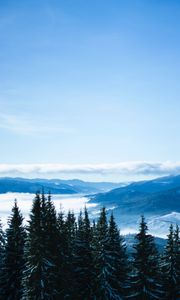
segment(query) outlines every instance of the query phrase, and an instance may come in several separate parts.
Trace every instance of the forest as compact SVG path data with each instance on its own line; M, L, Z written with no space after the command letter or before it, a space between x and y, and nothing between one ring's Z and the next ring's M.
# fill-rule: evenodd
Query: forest
M167 234L167 243L162 253L158 251L154 237L149 234L146 219L142 216L139 226L139 230L134 239L133 253L128 253L126 245L114 218L113 213L109 216L105 207L101 209L99 216L94 222L90 219L86 206L79 214L77 219L72 210L66 214L61 210L57 213L52 200L51 194L37 193L33 201L28 222L25 222L16 200L13 207L12 212L8 220L7 229L0 225L0 300L7 300L103 300L119 300L124 299L145 300L152 299L175 300L180 299L180 238L179 227L171 225Z

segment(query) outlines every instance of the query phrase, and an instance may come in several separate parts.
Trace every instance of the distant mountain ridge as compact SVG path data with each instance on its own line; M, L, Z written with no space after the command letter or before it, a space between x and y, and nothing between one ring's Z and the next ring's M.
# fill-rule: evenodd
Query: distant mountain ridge
M128 235L124 235L124 239L126 243L127 251L128 253L132 255L135 251L134 246L137 242L137 240L135 238L135 234L126 234ZM167 243L167 240L163 238L155 237L155 242L156 246L160 253L162 253L163 252L165 247Z
M134 214L136 210L139 213L147 212L148 213L152 212L155 213L168 213L174 211L180 211L180 174L175 176L170 176L156 179L148 181L135 182L123 187L117 188L105 193L101 193L91 196L91 202L100 204L105 205L118 205L116 206L121 207Z
M180 224L180 174L175 176L170 176L147 181L135 182L124 187L121 187L107 192L89 196L91 203L95 203L96 207L91 209L91 212L95 217L98 210L103 206L107 207L108 212L112 211L118 223L122 229L131 232L132 228L134 228L138 225L139 216L143 214L148 220L150 226L155 230L154 235L157 232L163 236L168 232L168 228L171 222L174 224Z
M81 180L75 179L71 180L51 179L32 179L20 178L2 177L0 180L0 194L9 192L28 193L35 193L43 189L45 193L51 192L53 194L73 194L84 193L82 194L89 193L98 193L103 191L107 191L121 186L123 185L121 183L101 182L86 182Z

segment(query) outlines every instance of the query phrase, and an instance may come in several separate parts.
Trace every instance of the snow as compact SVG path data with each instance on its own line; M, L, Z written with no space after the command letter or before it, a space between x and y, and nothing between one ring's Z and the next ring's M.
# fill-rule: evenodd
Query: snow
M160 216L151 217L148 221L148 226L152 234L159 237L166 238L169 230L169 227L171 223L176 226L176 224L180 226L180 213L178 212L172 212L172 213Z

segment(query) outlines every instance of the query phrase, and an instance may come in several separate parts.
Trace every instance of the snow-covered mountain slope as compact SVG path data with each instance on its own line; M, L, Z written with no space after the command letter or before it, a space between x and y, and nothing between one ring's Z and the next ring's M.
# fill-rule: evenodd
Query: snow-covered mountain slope
M119 226L124 234L130 233L137 231L139 219L141 215L144 215L147 219L150 230L154 235L164 237L168 234L168 230L170 223L176 224L176 223L180 225L180 175L176 176L171 176L148 181L136 182L124 187L118 188L105 193L97 194L89 197L91 203L97 203L96 207L92 208L91 214L95 217L102 206L107 207L109 214L112 210Z
M120 183L102 182L87 182L80 180L76 179L72 180L50 179L35 179L15 178L0 178L0 194L9 192L24 193L35 193L43 188L46 193L50 192L53 194L71 194L90 193L94 193L105 192L115 188L120 187L125 184Z
M160 216L156 216L149 219L148 222L148 226L150 230L153 235L157 235L158 232L158 236L164 237L167 235L169 228L170 224L173 224L175 227L176 225L180 226L180 213L176 212L172 212L172 213Z

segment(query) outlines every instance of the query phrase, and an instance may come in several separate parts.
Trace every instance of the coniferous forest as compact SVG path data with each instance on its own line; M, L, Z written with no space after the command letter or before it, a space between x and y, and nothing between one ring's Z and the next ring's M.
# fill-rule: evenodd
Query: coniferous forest
M113 216L107 217L106 209L102 208L98 220L90 222L87 209L80 213L78 219L71 210L66 215L61 211L57 213L51 199L51 195L47 196L37 193L32 206L28 223L23 226L23 217L15 201L6 231L0 226L0 300L64 300L111 300L130 299L145 300L152 299L175 300L180 299L180 236L178 226L170 226L167 243L163 253L159 253L156 247L154 239L148 232L147 224L143 216L139 225L139 232L135 235L134 250L132 254L127 254L126 245Z

